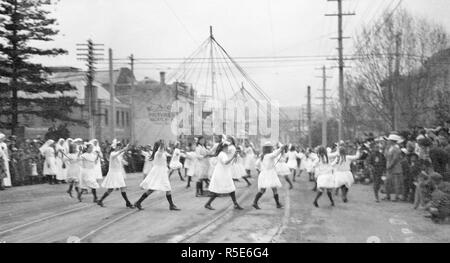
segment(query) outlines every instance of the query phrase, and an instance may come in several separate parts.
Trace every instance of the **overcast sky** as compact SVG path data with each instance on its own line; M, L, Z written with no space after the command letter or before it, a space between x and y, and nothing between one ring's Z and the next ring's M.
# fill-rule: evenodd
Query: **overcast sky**
M317 58L285 63L248 63L243 65L250 75L271 98L279 101L283 105L296 106L306 102L306 86L311 85L315 97L323 82L316 77L321 73L314 69L324 64L331 66L333 62L328 61L323 57L336 55L336 41L328 38L335 36L337 29L337 17L324 17L324 14L337 11L337 3L323 0L154 0L61 0L54 9L54 16L58 19L60 34L52 45L69 50L69 55L56 58L40 60L48 65L74 66L84 68L83 64L76 60L75 44L91 38L96 42L105 44L106 48L113 48L115 58L125 58L133 53L136 58L172 57L180 58L189 56L209 35L209 26L213 25L215 37L233 57L290 56L323 56L320 61ZM346 0L344 4L344 11L355 12L355 16L344 17L344 35L351 36L363 25L372 21L384 10L394 8L400 0ZM419 15L427 17L444 25L450 32L450 0L403 0L402 6ZM160 70L170 71L175 65L160 65L136 64L136 73L138 80L147 77L158 79ZM335 70L329 73L334 78L329 81L329 86L332 90L332 95L336 96L337 75ZM346 40L344 46L346 54L351 54L351 40ZM100 64L99 68L107 69L107 64Z

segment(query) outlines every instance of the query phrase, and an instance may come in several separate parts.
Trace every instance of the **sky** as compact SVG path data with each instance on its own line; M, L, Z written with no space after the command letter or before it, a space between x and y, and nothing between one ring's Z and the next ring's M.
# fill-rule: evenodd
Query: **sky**
M292 62L242 63L243 67L254 81L274 100L285 106L300 106L306 103L306 90L308 85L312 86L314 104L319 104L318 96L322 87L321 72L316 69L323 65L334 66L335 62L325 58L337 55L337 42L329 38L337 36L337 18L323 15L337 11L337 2L321 0L143 0L60 0L58 4L52 8L52 16L57 18L60 33L52 43L44 45L65 48L70 54L53 58L41 58L36 60L50 66L73 66L85 69L84 64L76 59L76 43L83 43L89 38L113 50L114 58L125 59L131 54L136 58L187 58L209 35L209 25L213 26L215 39L234 57L314 56L312 58L302 58ZM385 10L391 10L400 2L402 7L420 16L425 17L443 25L450 32L450 4L448 0L345 0L342 9L347 12L356 12L355 16L345 16L344 21L344 35L351 37L364 25L373 22ZM137 63L135 67L135 73L138 80L146 77L158 79L161 69L169 73L177 66L163 63L158 65ZM329 77L328 84L331 96L337 97L337 68L328 72ZM352 39L344 41L344 54L352 54ZM108 65L100 62L98 69L107 69ZM126 64L115 64L115 69Z

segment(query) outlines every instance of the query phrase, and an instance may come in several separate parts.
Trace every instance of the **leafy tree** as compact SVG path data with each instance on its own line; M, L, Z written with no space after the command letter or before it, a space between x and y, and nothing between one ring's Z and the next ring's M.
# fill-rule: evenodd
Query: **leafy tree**
M54 27L57 20L49 17L49 8L55 3L50 0L0 0L0 37L0 128L10 129L13 134L17 133L17 129L20 125L20 116L39 117L52 120L60 120L68 122L84 123L84 121L71 118L70 114L73 107L79 106L74 95L69 96L69 92L75 90L73 86L66 84L57 84L49 82L47 78L51 73L50 69L38 63L30 62L31 58L42 56L55 56L68 53L67 51L57 48L43 49L32 45L41 42L50 42L58 32Z

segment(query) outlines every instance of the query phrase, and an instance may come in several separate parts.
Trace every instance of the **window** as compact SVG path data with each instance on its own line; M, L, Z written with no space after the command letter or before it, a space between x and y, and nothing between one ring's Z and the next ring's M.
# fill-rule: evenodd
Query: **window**
M121 113L122 118L122 122L120 123L122 123L122 127L125 127L125 113L123 110Z
M130 123L129 112L126 112L126 124L128 128L130 125Z
M105 115L104 122L105 126L108 126L109 120L109 114L108 109L105 109L104 113Z
M116 111L116 126L119 126L120 124L120 111Z

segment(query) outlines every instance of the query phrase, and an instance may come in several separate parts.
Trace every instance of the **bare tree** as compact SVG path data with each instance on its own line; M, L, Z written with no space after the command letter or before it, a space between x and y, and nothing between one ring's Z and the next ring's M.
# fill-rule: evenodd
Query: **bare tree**
M437 52L446 48L449 42L447 33L442 26L431 22L423 18L414 16L401 8L395 13L384 13L379 21L372 25L365 26L358 35L355 42L356 52L354 56L355 64L350 74L346 76L348 95L362 105L366 105L370 112L365 112L366 116L358 121L366 122L368 128L373 120L372 116L376 116L376 119L384 121L390 129L393 129L396 117L400 117L405 123L410 121L417 122L419 115L433 109L426 102L432 94L428 92L433 85L436 78L431 72L427 63L430 57ZM403 113L399 115L393 114L397 111ZM378 127L382 130L387 127Z

